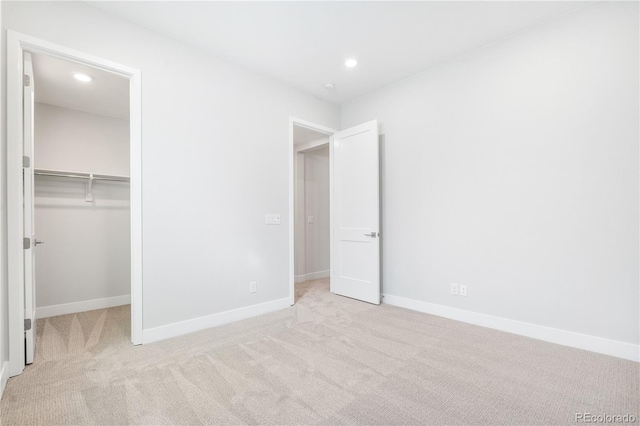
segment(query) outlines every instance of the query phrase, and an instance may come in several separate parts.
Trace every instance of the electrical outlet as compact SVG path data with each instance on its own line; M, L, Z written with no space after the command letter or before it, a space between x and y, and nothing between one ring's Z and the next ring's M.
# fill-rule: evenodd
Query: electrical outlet
M467 285L460 285L459 288L459 292L461 296L467 296Z
M451 286L451 294L456 296L459 295L459 288L458 284L454 283L452 283Z
M250 290L249 288L250 293L256 293L257 291L257 282L255 281L251 282L250 283Z

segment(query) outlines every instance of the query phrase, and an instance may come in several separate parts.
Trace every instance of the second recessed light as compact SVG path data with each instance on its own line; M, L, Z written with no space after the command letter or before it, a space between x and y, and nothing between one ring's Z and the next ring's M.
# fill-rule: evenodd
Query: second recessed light
M352 59L347 59L345 62L345 66L349 68L352 68L356 66L358 62L357 61L356 59L350 58Z

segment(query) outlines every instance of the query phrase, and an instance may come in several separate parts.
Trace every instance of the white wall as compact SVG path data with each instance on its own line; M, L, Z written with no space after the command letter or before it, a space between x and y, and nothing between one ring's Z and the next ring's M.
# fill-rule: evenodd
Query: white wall
M239 308L274 301L286 302L289 296L288 273L288 145L289 117L293 116L334 128L339 125L339 108L269 78L222 61L202 51L109 14L82 2L4 2L5 27L140 69L142 74L143 272L143 324L146 336L151 329ZM180 328L156 329L152 334L156 338L198 327L204 322L195 322ZM265 226L264 213L281 213L281 226ZM258 293L249 294L249 281L258 281Z
M129 185L125 183L96 181L93 187L94 202L86 202L85 181L52 177L36 176L35 201L36 235L45 244L37 247L36 268L36 301L38 317L67 312L63 309L86 310L91 308L79 302L130 295L130 230ZM129 176L129 121L43 104L35 103L35 147L34 162L36 168ZM52 307L71 303L76 305L64 308Z
M305 205L305 259L306 275L315 278L329 271L330 248L329 243L330 232L329 227L329 149L328 144L324 146L304 153L305 165L305 195L304 199ZM309 223L309 216L313 216L313 223Z
M35 163L37 168L129 176L129 121L40 103L35 103Z
M631 2L602 2L463 57L344 105L342 116L342 129L377 118L382 126L383 198L383 291L388 294L634 344L639 342L639 237L638 4ZM449 295L449 283L468 284L468 298Z

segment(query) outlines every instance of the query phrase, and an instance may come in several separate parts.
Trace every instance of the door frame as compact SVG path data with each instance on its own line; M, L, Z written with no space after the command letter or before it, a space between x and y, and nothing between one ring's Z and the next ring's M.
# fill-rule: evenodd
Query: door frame
M291 306L295 304L295 202L295 183L296 171L295 166L296 150L294 144L294 135L293 130L295 126L303 127L329 136L329 160L330 168L329 172L330 184L330 206L332 205L333 193L333 151L332 134L339 132L337 130L293 117L289 117L289 147L288 151L289 159L289 210L288 214L289 220L289 268L290 302ZM330 207L330 250L333 245L332 212ZM333 271L330 263L330 277Z
M7 170L7 250L9 342L9 376L19 375L25 367L24 355L24 265L22 204L23 200L22 188L23 116L22 106L23 88L23 52L41 53L96 68L128 78L130 83L130 189L131 243L131 340L134 345L142 344L142 296L143 292L142 261L142 167L141 163L142 143L141 116L141 74L140 70L11 30L7 30Z

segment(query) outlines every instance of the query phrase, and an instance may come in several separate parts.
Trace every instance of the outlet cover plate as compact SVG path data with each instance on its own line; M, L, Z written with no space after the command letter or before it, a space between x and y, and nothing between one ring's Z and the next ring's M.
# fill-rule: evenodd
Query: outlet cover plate
M459 292L461 296L467 296L467 285L460 285L459 288Z

